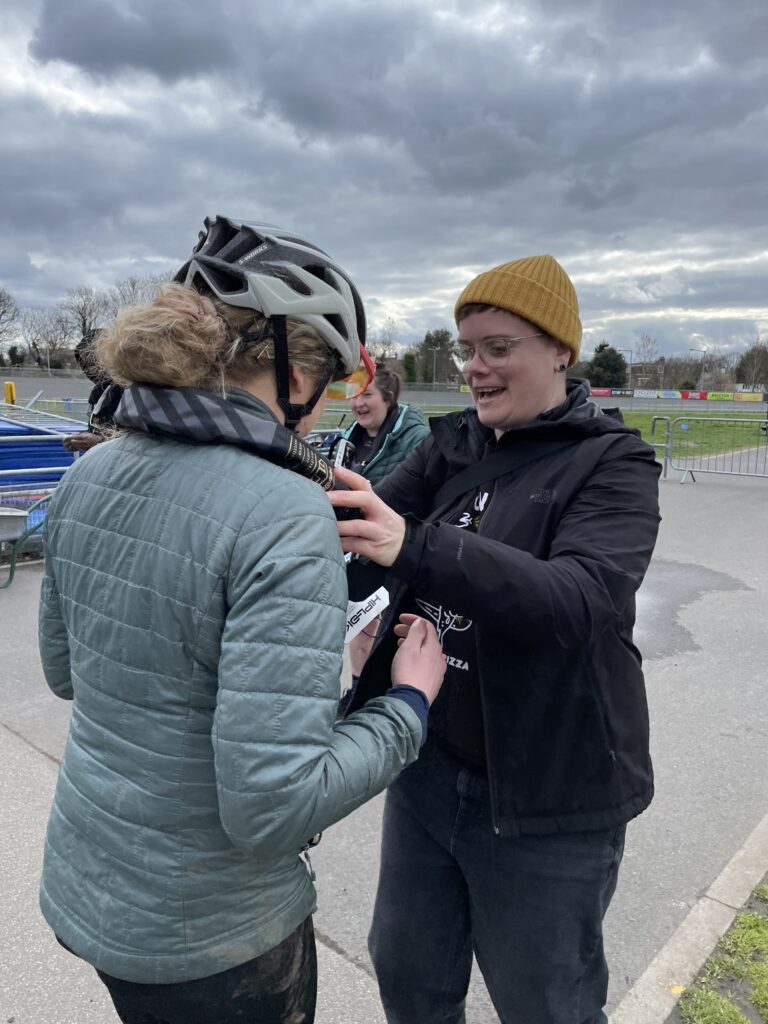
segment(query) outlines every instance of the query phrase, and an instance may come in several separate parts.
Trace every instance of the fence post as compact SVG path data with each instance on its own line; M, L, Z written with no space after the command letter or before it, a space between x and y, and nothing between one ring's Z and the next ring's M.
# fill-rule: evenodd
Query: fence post
M651 426L651 443L654 448L663 448L663 459L662 463L663 467L662 478L666 480L669 459L670 439L670 417L661 415L652 417ZM660 443L654 440L656 424L658 422L663 422L665 427L665 432L664 441Z

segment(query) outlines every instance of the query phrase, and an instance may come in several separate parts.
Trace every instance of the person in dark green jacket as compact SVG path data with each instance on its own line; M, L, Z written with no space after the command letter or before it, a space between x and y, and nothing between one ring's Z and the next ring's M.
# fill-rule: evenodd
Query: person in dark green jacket
M326 385L357 371L365 328L363 309L351 280L326 254L290 233L217 217L207 221L192 257L150 305L123 310L97 340L98 362L125 391L114 418L119 434L94 448L64 475L47 512L39 627L43 671L54 694L73 703L71 725L47 831L40 900L43 913L62 945L97 969L124 1024L311 1024L315 1016L314 884L301 856L318 834L377 793L417 758L426 729L426 712L445 670L433 627L422 621L420 641L405 640L392 671L394 686L343 722L336 722L347 606L344 562L327 493L333 470L300 440L324 410Z
M377 483L395 468L429 433L421 412L413 406L398 404L401 381L398 375L379 363L373 380L361 394L349 401L357 422L343 435L356 447L350 468L364 476L373 484Z

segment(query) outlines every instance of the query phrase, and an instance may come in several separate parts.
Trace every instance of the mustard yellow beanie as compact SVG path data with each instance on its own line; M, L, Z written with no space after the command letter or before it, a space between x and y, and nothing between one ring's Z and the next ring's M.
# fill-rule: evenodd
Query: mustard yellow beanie
M466 286L456 302L455 311L457 323L460 309L468 304L477 303L488 304L515 314L529 321L569 348L572 354L570 364L576 363L579 357L582 330L576 293L572 282L560 264L549 254L520 259L500 265L479 275Z

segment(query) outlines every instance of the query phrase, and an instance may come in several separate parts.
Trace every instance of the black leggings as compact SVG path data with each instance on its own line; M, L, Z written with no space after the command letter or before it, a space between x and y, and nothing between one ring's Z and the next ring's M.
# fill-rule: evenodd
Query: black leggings
M317 972L314 932L311 915L283 942L268 952L236 967L198 980L172 984L141 984L124 981L100 972L96 972L108 989L120 1019L125 1024L285 1024L312 1024L315 1019Z

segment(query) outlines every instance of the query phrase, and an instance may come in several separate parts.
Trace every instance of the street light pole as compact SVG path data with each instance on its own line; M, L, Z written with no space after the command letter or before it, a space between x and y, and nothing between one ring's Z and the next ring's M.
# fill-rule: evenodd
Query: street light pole
M702 359L700 360L699 383L699 391L703 390L704 370L704 360ZM700 353L707 354L707 350L699 348L695 348L689 347L688 352L696 352Z
M437 350L436 346L433 350L433 375L432 388L433 392L435 391L436 379L436 368Z
M632 369L633 365L632 358L632 350L617 349L620 353L629 355L628 368L628 387L631 388L632 386Z

